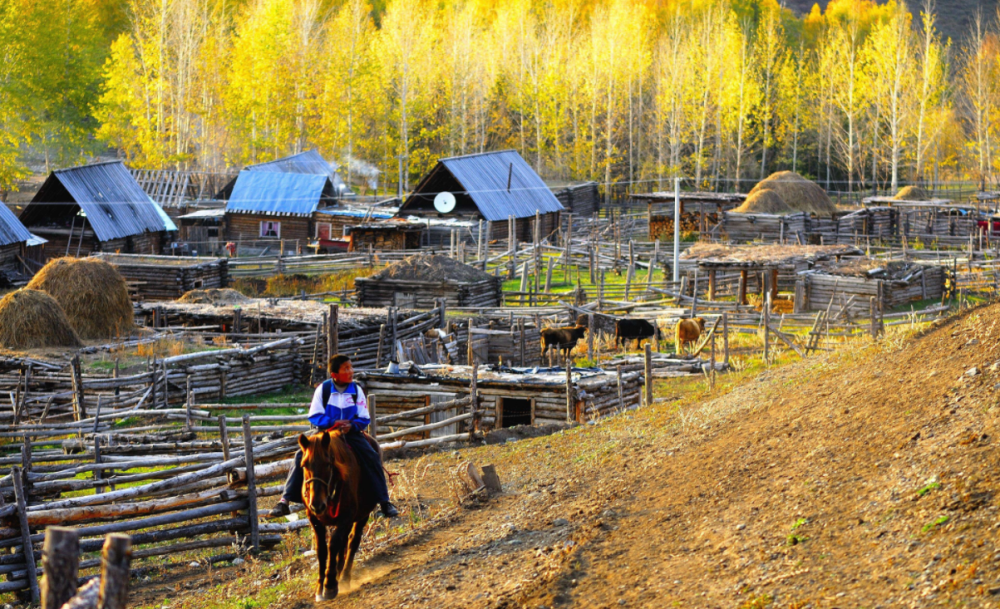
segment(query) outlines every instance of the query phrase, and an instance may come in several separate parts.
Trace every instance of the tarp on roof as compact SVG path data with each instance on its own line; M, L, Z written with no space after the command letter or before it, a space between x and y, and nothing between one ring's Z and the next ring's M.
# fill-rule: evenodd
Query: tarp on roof
M563 207L540 177L527 163L516 150L508 150L440 159L440 163L460 182L485 219L492 221L506 220L510 215L519 218L534 216L536 212L546 213L562 211Z
M226 206L226 212L256 213L270 215L311 215L318 207L328 176L318 174L280 173L243 170L238 176L230 198Z
M32 235L11 210L4 204L0 201L0 246L5 246L17 243L27 242L31 240Z
M53 171L21 215L24 224L34 226L46 221L48 213L43 206L76 203L87 217L88 224L100 241L107 241L144 233L176 229L166 216L141 188L121 161L111 161ZM56 183L62 186L70 197L70 201L56 200L54 193L61 192Z

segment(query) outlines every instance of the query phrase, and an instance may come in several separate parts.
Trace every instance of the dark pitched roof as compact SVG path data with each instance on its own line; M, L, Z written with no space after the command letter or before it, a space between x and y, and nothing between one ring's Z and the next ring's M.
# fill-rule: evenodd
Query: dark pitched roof
M268 215L310 215L317 210L327 179L326 175L243 170L239 174L226 207L226 212L237 212L260 213Z
M47 221L48 212L43 208L52 204L78 204L86 216L88 223L100 241L106 241L143 233L147 231L156 232L176 229L156 203L145 193L121 161L111 161L53 171L20 216L26 227ZM66 202L66 192L70 200Z
M517 218L534 216L536 212L546 213L562 211L563 207L541 178L515 149L502 151L476 154L441 159L436 167L421 182L412 194L419 194L428 184L430 178L441 165L459 182L486 220L501 221L512 215ZM435 193L426 193L433 197Z
M0 202L0 246L4 246L28 241L32 238L31 234L24 226L13 212L2 202Z

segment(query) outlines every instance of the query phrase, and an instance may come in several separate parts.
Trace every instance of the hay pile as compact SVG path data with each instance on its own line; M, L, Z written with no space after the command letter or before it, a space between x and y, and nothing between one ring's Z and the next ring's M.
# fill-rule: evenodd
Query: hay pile
M787 214L793 211L784 201L779 194L771 190L758 190L754 189L748 196L742 205L733 211L740 213Z
M831 216L836 210L835 205L822 188L794 172L788 171L783 171L772 174L757 184L750 192L746 202L736 210L742 212L750 201L754 194L760 191L773 191L790 208L790 212L768 212L778 213L804 212L821 216Z
M236 304L246 304L252 302L252 299L235 290L226 288L222 289L190 290L180 297L177 302L189 304L223 304L227 305Z
M62 306L71 325L82 339L107 339L128 335L134 328L133 308L125 281L113 266L102 260L91 258L78 259L72 258L60 258L50 262L38 272L28 285L29 289L41 290L49 294Z
M0 300L0 347L17 350L47 347L80 347L81 343L79 337L70 324L65 313L57 301L45 292L31 289L22 289L8 294Z
M930 194L926 191L918 186L909 185L902 188L898 192L893 198L896 200L913 201L927 201L931 200Z
M372 276L372 279L392 279L431 282L435 281L465 283L473 283L491 279L492 276L480 270L447 257L434 255L415 255L389 266L379 273Z

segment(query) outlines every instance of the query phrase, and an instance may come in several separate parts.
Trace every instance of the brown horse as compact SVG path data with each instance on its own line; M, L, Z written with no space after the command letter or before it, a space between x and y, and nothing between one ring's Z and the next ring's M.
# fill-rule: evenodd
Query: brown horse
M315 598L317 602L335 599L339 592L339 581L349 586L353 562L361 542L364 530L377 501L369 485L361 480L361 471L353 451L343 439L340 431L327 431L310 436L300 435L299 442L303 455L302 464L304 479L302 493L314 535L319 566L318 586Z

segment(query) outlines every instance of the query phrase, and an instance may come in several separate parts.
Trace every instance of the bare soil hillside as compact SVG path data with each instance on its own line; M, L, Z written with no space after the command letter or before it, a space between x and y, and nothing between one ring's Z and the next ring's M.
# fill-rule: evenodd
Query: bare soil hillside
M1000 603L1000 522L997 517L1000 456L997 451L1000 374L1000 305L975 310L912 339L891 338L871 347L849 349L769 371L721 397L682 410L661 405L547 437L436 455L419 462L427 475L421 479L420 502L444 513L452 467L464 459L495 464L507 490L484 504L461 509L377 551L355 571L363 583L328 607L715 607L719 608L995 607ZM237 606L247 598L276 608L313 606L311 559L299 559L293 568L249 582L223 584L209 594L171 600L171 607L208 606L206 598L223 598L219 606ZM397 462L389 468L413 470L417 463Z

